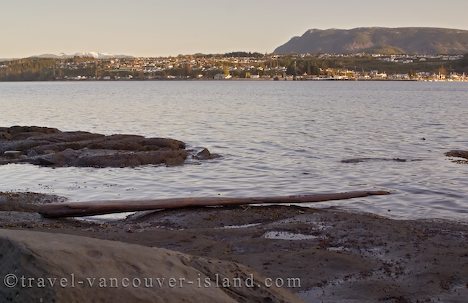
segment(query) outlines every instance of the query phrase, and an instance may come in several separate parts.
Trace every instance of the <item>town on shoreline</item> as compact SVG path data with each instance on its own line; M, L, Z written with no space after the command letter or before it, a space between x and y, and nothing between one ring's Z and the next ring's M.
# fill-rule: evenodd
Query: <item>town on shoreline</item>
M169 57L135 57L123 56L100 58L87 55L77 56L44 56L5 60L0 62L0 81L81 81L85 80L98 81L127 80L317 80L322 81L326 80L433 81L468 82L468 55L394 55L372 54L312 54L284 55L243 52L234 52L225 54L211 55L200 54Z

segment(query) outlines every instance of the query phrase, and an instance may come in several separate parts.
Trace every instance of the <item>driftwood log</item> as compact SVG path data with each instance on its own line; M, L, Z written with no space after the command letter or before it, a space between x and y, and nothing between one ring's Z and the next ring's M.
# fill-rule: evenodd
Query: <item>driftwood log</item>
M248 205L263 204L296 203L312 203L336 200L340 200L371 196L376 195L387 195L391 193L384 191L352 191L354 192L331 193L307 195L282 196L262 197L252 197L230 198L225 197L191 198L180 198L149 200L132 200L99 201L83 202L54 203L43 205L38 208L38 212L44 217L49 218L74 217L78 217L100 215L116 213L142 211L191 207L220 206Z

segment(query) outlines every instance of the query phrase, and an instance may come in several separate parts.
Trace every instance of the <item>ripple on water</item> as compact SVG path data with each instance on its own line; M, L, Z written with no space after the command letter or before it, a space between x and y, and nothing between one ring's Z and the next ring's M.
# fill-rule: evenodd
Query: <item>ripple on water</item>
M467 167L450 162L442 154L451 149L468 149L468 84L464 83L280 82L100 82L54 83L0 83L0 98L2 105L0 119L2 126L21 125L40 125L69 130L80 130L104 133L133 133L148 136L172 137L186 142L191 146L205 146L212 151L223 155L223 159L178 167L141 167L133 169L43 168L30 165L0 165L0 190L35 191L63 195L77 201L101 199L140 199L191 196L253 196L298 194L368 189L385 189L394 192L391 196L361 198L346 202L340 201L312 205L317 208L335 205L358 211L366 211L397 218L436 218L467 219L468 177ZM414 162L375 161L353 164L340 163L344 159L364 157L422 159Z

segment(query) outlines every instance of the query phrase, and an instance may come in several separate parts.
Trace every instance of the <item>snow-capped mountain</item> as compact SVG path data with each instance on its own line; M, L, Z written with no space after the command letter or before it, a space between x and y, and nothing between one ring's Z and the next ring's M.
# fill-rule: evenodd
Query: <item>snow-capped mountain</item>
M91 57L97 59L121 58L130 58L133 56L123 55L117 55L106 53L95 52L91 51L92 52L78 52L73 54L69 54L61 53L57 55L55 54L45 54L34 56L31 57L44 58L53 58L57 59L61 58L66 59L64 58L83 57Z
M105 59L118 57L118 55L109 54L109 53L90 52L80 52L73 54L73 56L82 57L92 57L98 59Z

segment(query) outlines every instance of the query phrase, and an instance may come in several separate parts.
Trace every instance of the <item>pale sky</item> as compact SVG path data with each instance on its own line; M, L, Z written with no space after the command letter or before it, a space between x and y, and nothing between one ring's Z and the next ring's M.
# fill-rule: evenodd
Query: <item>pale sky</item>
M75 0L0 0L0 58L14 58L49 53L70 53L92 51L139 56L156 56L201 53L221 53L240 50L264 52L271 52L278 46L289 40L292 36L301 35L309 28L349 28L367 26L399 27L404 26L423 26L468 29L468 0L394 0L390 1L368 0L203 0L192 1L186 0Z

